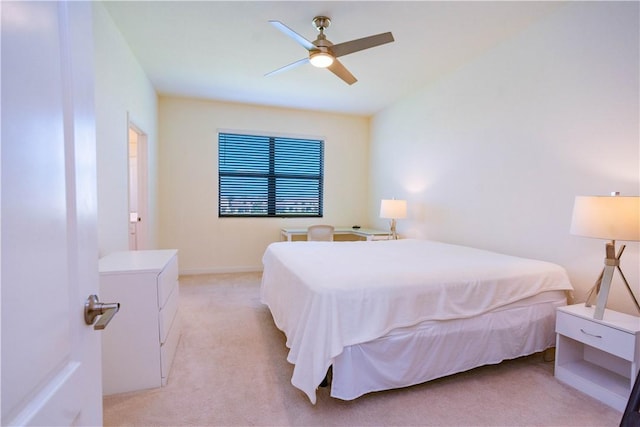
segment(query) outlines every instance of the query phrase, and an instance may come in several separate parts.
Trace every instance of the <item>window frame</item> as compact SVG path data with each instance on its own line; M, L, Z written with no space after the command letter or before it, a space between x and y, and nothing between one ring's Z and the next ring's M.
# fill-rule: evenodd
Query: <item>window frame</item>
M251 132L232 130L218 130L218 218L322 218L324 206L324 138L318 137L285 135L262 132ZM237 209L242 209L242 204L260 204L263 208L251 212L243 211L230 212L229 206L233 207L233 202L222 200L226 197L238 197ZM256 191L240 191L236 193L230 190L235 186L242 188L242 180L253 181ZM232 165L227 171L223 166L229 146L236 152L229 157L229 163L235 163L236 170ZM249 155L250 161L245 165L240 157L243 153L239 147L243 142L249 145L243 154ZM300 153L310 154L303 158ZM264 183L256 184L266 179L266 187ZM238 167L242 163L244 172ZM300 204L306 198L309 202ZM295 169L301 161L300 169ZM266 164L268 152L268 170ZM252 153L251 148L256 148Z

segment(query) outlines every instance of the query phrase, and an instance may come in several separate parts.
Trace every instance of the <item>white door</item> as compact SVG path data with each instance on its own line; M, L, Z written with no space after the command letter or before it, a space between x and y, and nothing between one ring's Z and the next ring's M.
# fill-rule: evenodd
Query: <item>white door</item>
M129 250L138 250L147 249L147 203L148 198L147 193L147 134L142 131L129 118L128 123L129 181Z
M129 171L128 177L129 187L129 250L134 251L138 249L137 234L138 223L141 218L138 208L138 134L130 124L128 131L128 149Z
M96 159L94 109L92 7L90 2L55 2L1 1L1 59L2 63L1 108L2 131L1 150L1 425L101 425L102 417L100 332L85 324L83 315L85 299L98 291L96 197Z

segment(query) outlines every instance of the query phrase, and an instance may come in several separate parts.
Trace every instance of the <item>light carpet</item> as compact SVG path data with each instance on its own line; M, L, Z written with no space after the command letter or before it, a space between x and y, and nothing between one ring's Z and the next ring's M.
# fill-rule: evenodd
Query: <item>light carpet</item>
M284 336L274 325L268 308L260 303L259 292L261 275L256 273L185 276L180 278L180 315L183 321L182 335L166 387L104 397L104 425L128 426L366 426L617 426L623 414L558 381L553 377L553 362L548 362L539 354L476 369L412 387L369 394L352 401L343 401L331 398L328 389L319 389L317 405L312 405L304 394L290 384L292 366L286 360L287 353Z

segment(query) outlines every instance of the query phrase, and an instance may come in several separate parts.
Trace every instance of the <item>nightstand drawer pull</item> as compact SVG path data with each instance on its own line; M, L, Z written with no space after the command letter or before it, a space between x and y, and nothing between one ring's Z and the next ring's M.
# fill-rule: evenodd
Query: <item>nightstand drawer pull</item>
M582 333L592 337L598 338L602 338L602 336L600 335L593 334L588 332L581 328L580 330Z

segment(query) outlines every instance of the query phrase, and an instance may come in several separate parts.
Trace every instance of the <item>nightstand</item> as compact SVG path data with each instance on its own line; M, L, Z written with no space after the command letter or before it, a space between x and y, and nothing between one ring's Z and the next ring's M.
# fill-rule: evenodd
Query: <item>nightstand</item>
M557 341L556 346L555 376L561 381L607 404L620 411L624 410L640 366L640 318L606 309L603 320L597 320L593 318L595 307L585 307L583 303L569 306L558 308L556 322Z

